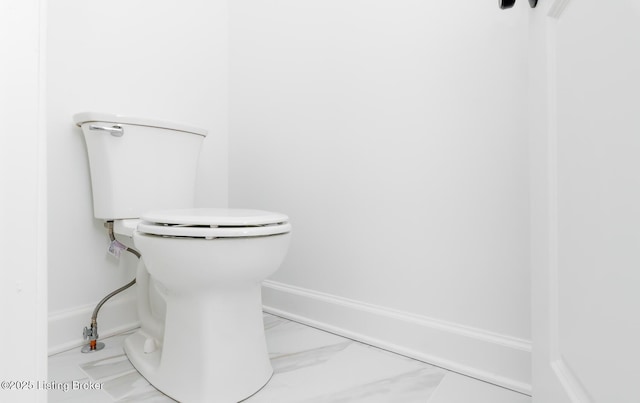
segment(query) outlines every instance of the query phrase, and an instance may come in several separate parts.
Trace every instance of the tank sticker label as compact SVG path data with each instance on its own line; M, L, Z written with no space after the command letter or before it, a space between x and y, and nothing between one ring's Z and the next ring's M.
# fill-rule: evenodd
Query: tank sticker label
M127 246L124 245L118 241L114 239L109 245L107 253L119 259L121 255L122 251L126 250Z

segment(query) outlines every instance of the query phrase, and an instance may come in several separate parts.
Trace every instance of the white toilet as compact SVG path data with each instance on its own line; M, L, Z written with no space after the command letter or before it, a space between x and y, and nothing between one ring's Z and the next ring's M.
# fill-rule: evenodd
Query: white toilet
M194 208L196 166L205 130L178 124L153 120L87 112L74 115L74 122L83 129L89 157L95 218L113 222L116 234L131 237L142 257L137 268L138 306L141 328L125 340L125 352L136 369L160 391L181 402L234 403L251 396L267 383L272 374L262 323L261 282L278 269L286 254L290 239L291 226L286 215L256 210Z

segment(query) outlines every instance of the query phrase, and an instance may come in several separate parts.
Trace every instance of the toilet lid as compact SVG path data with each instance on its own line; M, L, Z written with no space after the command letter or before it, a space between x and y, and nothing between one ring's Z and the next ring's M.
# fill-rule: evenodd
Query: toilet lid
M220 237L242 237L275 235L289 232L291 228L287 215L259 210L235 209L200 208L198 209L186 209L153 211L146 213L141 217L143 221L137 226L137 232L155 235L193 237L213 238Z

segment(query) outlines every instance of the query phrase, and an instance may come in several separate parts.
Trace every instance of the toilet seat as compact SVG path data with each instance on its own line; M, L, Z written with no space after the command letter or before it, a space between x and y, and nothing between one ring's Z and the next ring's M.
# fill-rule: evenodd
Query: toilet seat
M136 230L141 233L162 236L204 238L233 238L276 235L290 232L291 226L288 222L288 217L283 214L258 210L207 208L198 208L195 209L163 210L146 213L141 217L143 221L139 223Z

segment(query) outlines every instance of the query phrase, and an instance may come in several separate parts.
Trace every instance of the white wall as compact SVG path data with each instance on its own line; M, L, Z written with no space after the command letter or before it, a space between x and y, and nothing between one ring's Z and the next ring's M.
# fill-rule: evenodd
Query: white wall
M46 356L46 188L44 118L44 84L42 70L44 39L42 34L44 2L39 0L0 1L0 48L3 52L0 67L0 122L2 130L0 138L0 219L3 228L0 234L0 247L2 280L0 284L0 312L2 319L2 331L0 337L0 379L4 381L34 381L47 379ZM7 389L0 390L0 401L23 402L46 401L46 391Z
M54 351L77 343L95 303L106 293L133 278L133 259L121 264L106 256L106 236L100 222L93 219L87 159L82 136L70 119L77 111L92 110L161 118L206 127L213 134L206 140L201 163L199 205L226 206L228 182L230 205L288 212L294 225L294 239L286 263L265 287L265 302L270 310L519 390L528 391L530 345L526 107L526 1L509 11L500 11L492 1L435 2L374 0L274 1L236 0L228 4L221 0L88 3L75 0L61 0L49 5L47 71L48 88L49 260L49 309L50 349ZM101 335L134 324L132 292L101 310ZM231 124L229 172L227 168L227 120Z
M198 205L227 206L227 93L228 47L226 2L221 0L193 0L182 2L164 0L91 2L76 0L51 1L48 12L48 105L47 116L49 192L49 303L50 350L55 351L81 341L82 327L88 324L93 307L105 294L134 278L135 260L128 256L124 265L106 255L108 239L102 223L93 218L88 162L82 132L72 124L72 114L86 110L163 119L207 128L210 134L205 141L200 164ZM134 325L133 290L128 290L124 296L104 306L99 321L102 337L115 329Z
M526 120L527 50L527 2L509 11L500 11L493 1L428 2L415 0L369 0L277 1L237 0L230 3L230 206L282 211L290 215L295 231L288 258L264 289L265 303L273 311L526 392L530 390L530 312L527 124Z

